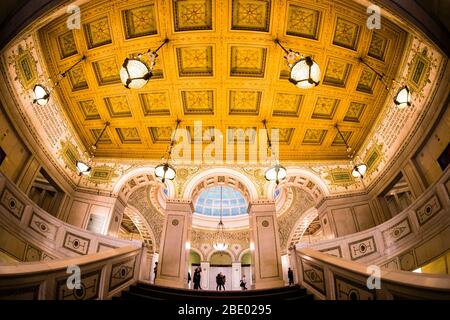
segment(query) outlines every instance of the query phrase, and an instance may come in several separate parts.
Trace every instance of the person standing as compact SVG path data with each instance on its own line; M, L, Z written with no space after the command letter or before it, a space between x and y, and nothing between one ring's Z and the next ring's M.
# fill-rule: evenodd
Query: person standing
M158 262L155 262L155 266L153 272L154 270L154 283L156 283L157 273Z
M188 271L188 288L190 288L191 276L190 271Z
M200 284L201 280L201 270L198 266L195 270L193 277L194 288L195 290L202 289Z
M219 290L221 290L221 282L222 280L221 275L219 272L216 277L216 291Z
M246 283L245 275L243 275L241 280L240 281L240 286L242 290L247 290Z
M226 276L220 272L220 274L221 280L220 285L223 289L225 291Z
M294 276L293 272L289 266L288 270L288 274L289 286L294 285Z

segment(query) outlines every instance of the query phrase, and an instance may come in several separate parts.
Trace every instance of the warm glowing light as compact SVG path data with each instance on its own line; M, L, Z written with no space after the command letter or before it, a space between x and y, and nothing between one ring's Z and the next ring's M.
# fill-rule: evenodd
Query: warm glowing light
M356 178L361 177L362 179L367 170L367 168L366 164L362 163L361 163L354 166L352 172L352 176Z
M309 56L301 59L293 65L291 69L289 81L293 83L298 87L304 89L311 88L317 86L320 82L321 73L319 65Z
M154 172L157 177L160 178L163 183L164 183L166 179L171 180L173 180L174 179L176 175L176 171L175 170L172 166L167 163L163 163L155 167L155 171Z
M265 175L266 180L271 181L275 181L277 185L278 185L280 181L286 178L287 172L285 167L284 167L278 163L275 164L275 165L266 170Z
M138 59L132 59L126 58L124 62L120 71L120 75L121 81L126 88L131 89L137 89L141 88L146 85L148 81L151 77L152 73L145 63Z
M411 106L411 96L409 88L405 85L399 90L394 99L394 102L400 110L408 106Z
M78 160L76 162L76 167L78 171L82 174L88 174L92 167L82 161Z
M190 242L186 242L185 245L186 250L190 250L191 248L191 243Z
M255 245L252 241L250 244L250 250L253 251L255 250Z
M229 246L225 243L217 242L219 243L214 243L213 245L214 249L218 250L219 251L223 251L227 249L228 247Z
M33 103L37 103L39 105L43 106L47 104L49 100L50 96L50 94L45 87L39 84L36 84L33 90L34 95L34 99Z

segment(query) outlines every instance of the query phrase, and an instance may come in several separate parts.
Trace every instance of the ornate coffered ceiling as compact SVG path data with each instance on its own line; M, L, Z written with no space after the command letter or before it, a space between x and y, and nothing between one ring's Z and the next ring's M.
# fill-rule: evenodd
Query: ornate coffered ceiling
M288 160L345 159L346 150L334 127L336 121L354 149L361 147L383 106L387 93L375 73L357 61L361 55L388 79L395 75L404 51L406 33L384 18L381 30L369 30L366 26L366 8L351 1L284 1L248 0L220 1L216 0L140 1L98 1L92 0L81 6L82 22L81 29L68 30L66 26L67 15L51 22L39 31L41 49L51 74L55 74L68 68L84 54L88 60L72 70L57 89L65 112L86 147L92 145L99 134L105 121L112 122L98 145L97 156L117 158L135 158L158 159L164 154L177 118L184 120L181 125L193 133L194 121L203 121L203 130L220 129L225 135L227 129L246 128L262 128L261 120L267 119L269 129L279 128L280 158ZM160 45L166 36L171 41L160 50L153 77L145 87L139 90L128 90L120 83L119 70L124 58ZM283 44L306 55L312 55L322 68L321 84L314 89L300 90L287 81L288 70L281 49L272 41L278 37ZM226 136L224 142L234 142L234 137Z

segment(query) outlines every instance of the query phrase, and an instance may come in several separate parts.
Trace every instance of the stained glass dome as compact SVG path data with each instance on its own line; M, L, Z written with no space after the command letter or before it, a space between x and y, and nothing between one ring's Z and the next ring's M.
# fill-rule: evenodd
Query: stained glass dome
M221 190L222 190L222 217L230 216L234 216L246 214L248 205L246 200L240 192L228 186L215 186L205 189L199 196L195 204L195 212L201 214L212 216L220 216L220 212Z

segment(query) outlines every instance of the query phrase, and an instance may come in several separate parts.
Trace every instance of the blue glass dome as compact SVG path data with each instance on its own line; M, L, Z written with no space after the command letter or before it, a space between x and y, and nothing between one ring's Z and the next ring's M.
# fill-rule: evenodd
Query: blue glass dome
M228 186L215 186L205 189L199 196L195 204L195 212L201 214L212 216L220 216L221 200L221 189L222 191L222 216L234 216L246 214L248 205L246 200L240 192Z

